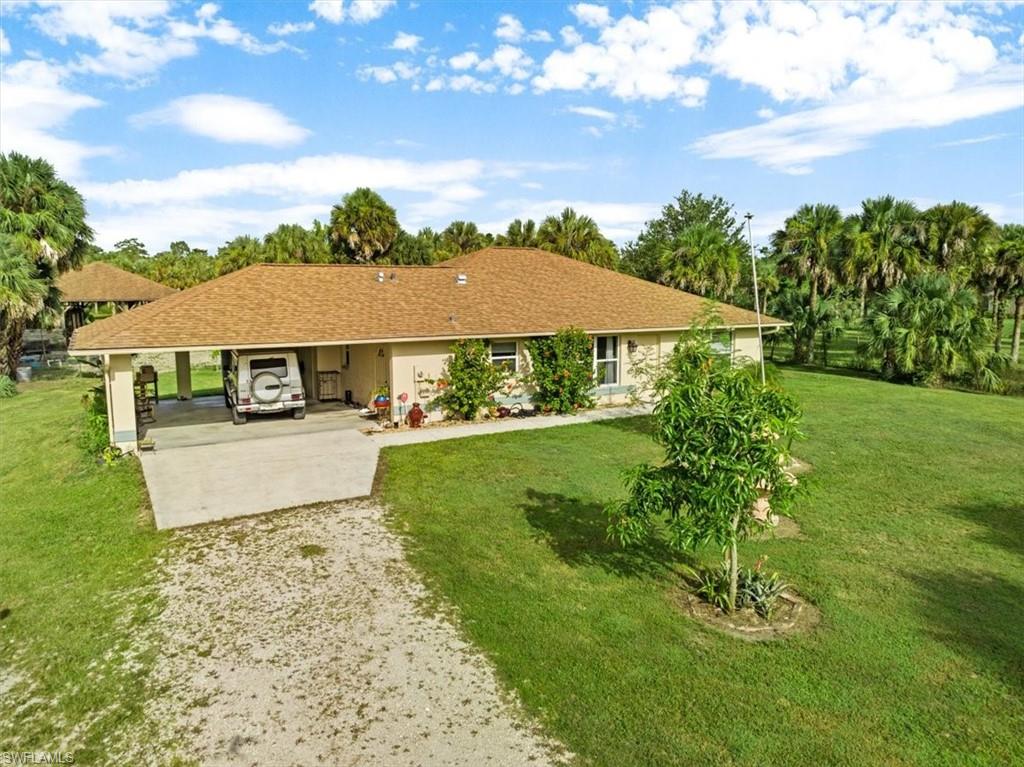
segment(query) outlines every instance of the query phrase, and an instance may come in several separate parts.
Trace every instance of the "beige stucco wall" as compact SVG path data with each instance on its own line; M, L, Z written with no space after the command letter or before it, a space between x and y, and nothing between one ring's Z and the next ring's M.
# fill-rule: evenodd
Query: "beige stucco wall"
M134 394L134 374L131 354L109 355L105 360L104 368L109 432L111 444L126 452L136 452L138 447L137 438L137 429Z
M760 361L762 352L759 341L757 328L741 328L735 330L733 336L733 359L736 364L741 364Z

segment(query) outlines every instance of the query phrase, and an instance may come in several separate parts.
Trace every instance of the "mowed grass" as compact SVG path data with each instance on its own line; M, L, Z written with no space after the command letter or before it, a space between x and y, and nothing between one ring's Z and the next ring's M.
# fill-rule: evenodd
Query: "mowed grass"
M191 373L192 397L217 395L223 393L223 381L220 367L204 365L205 366L192 366ZM178 391L176 373L172 370L159 373L160 396L161 400L176 398Z
M84 417L79 398L99 379L68 378L20 385L21 394L0 404L0 751L71 751L79 764L102 762L117 740L142 722L146 674L153 656L140 639L156 610L150 577L154 561L167 539L153 529L143 510L148 506L138 463L131 458L109 468L84 455L77 442Z
M677 559L658 541L626 552L606 541L603 504L622 493L619 472L626 466L659 456L640 419L386 449L382 493L393 509L390 524L407 536L411 560L454 607L468 635L482 647L531 712L588 765L916 765L1024 763L1024 403L1020 399L908 387L807 371L786 370L783 381L804 405L806 438L795 451L814 466L795 514L806 538L746 543L740 554L749 565L761 554L822 611L823 621L813 633L770 644L750 644L719 633L686 617L674 604Z

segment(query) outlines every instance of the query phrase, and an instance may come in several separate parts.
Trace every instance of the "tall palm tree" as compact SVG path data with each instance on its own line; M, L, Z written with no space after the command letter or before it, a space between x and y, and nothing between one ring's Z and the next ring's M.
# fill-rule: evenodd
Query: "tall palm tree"
M0 325L0 371L13 376L21 355L23 333L27 325L47 305L55 309L59 306L59 294L55 286L56 278L62 273L83 263L92 238L92 230L85 224L86 212L81 195L71 186L59 178L50 163L13 152L7 155L0 155L0 234L8 235L3 246L5 253L21 253L29 265L29 278L46 286L45 303L32 313L5 312ZM35 306L37 302L29 301L28 306Z
M532 219L528 219L524 222L517 218L511 222L508 226L505 234L497 236L497 244L501 245L519 247L537 247L537 225Z
M663 250L661 260L663 274L659 282L702 295L720 299L730 297L740 277L740 252L721 229L708 223L701 222L688 226Z
M1005 297L1012 297L1014 301L1012 338L1010 355L1013 362L1017 363L1020 359L1020 343L1022 320L1024 316L1024 225L1010 224L1000 228L1000 238L997 245L992 249L991 267L997 311L995 313L995 336L994 349L997 353L1001 350L1002 332L1002 316L998 308Z
M842 260L842 271L848 282L859 286L861 301L861 316L865 316L868 287L878 291L887 289L920 270L921 250L924 240L924 227L919 209L911 202L887 196L862 201L861 213L846 218Z
M258 238L248 235L240 235L219 248L216 257L216 274L223 275L235 271L250 265L263 262L266 258L263 244Z
M395 209L386 203L382 197L371 189L363 187L345 195L340 204L336 204L332 210L329 231L331 244L337 258L362 263L369 263L380 258L388 251L398 234L399 226Z
M602 235L595 221L588 216L578 214L571 208L566 207L559 216L548 216L540 225L537 235L537 243L540 248L581 261L612 269L616 268L618 260L618 252L614 244Z
M954 200L952 203L936 205L926 211L924 217L929 259L935 268L947 271L959 266L970 269L983 254L984 248L998 235L998 228L993 220L978 207Z

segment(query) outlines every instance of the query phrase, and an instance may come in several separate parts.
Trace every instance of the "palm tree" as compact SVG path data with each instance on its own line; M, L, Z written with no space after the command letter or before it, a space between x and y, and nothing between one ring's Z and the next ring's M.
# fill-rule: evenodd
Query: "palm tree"
M996 359L991 346L992 325L978 308L976 294L972 290L956 286L945 273L921 273L879 296L868 319L869 336L864 350L879 362L883 376L925 383L937 383L971 374L976 384L989 389L998 388L999 380L994 371Z
M869 287L879 292L899 283L907 276L919 272L921 248L924 240L924 228L920 212L912 202L885 196L863 201L860 214L848 217L845 222L844 247L842 258L842 272L850 284L856 284L860 291L862 318L866 313L866 300Z
M235 238L218 249L216 259L216 274L223 275L257 263L262 263L267 260L263 244L258 238L247 235L242 235Z
M0 327L7 328L26 322L38 316L44 308L49 290L45 281L37 277L31 252L16 238L7 234L0 234ZM0 348L0 373L13 378L18 361L18 357L12 357L10 348L6 345Z
M663 274L659 282L684 290L719 299L731 296L740 277L740 254L721 229L708 223L696 223L684 229L662 253L661 261Z
M59 295L55 286L56 278L62 273L83 263L92 238L92 230L85 224L86 210L81 196L72 186L59 179L51 163L13 152L8 155L0 155L0 234L8 235L3 244L6 264L8 254L19 254L28 265L28 279L45 286L46 294L43 305L28 313L22 311L4 312L0 326L0 371L13 376L21 355L23 333L27 325L47 305L56 310L59 305ZM25 303L25 307L38 306L33 298ZM24 286L26 277L23 273L18 279ZM35 296L35 288L31 288L27 296Z
M819 292L823 293L829 290L835 276L837 260L844 228L844 221L838 206L825 204L808 205L800 206L795 214L786 220L783 229L776 232L772 237L772 244L779 256L778 266L781 273L809 286L808 307L811 316L816 316ZM812 337L807 340L807 361L813 361L814 344Z
M581 261L612 269L616 268L618 260L618 253L614 243L602 235L595 221L588 216L578 214L571 208L566 207L558 217L548 216L540 225L537 235L537 243L540 248Z
M380 258L388 251L398 234L399 226L395 209L388 205L380 195L368 188L359 188L344 196L341 203L334 206L332 210L329 231L331 244L337 258L341 260L351 260L361 263L369 263Z
M487 241L485 236L481 233L475 223L459 220L450 223L440 234L440 249L444 259L450 258L479 250L485 246Z
M954 202L934 206L924 213L924 223L930 261L935 268L946 271L958 266L972 268L988 243L996 237L998 229L994 221L978 207L961 202Z
M505 234L497 237L497 245L520 247L536 247L538 242L537 237L537 224L531 219L527 219L525 223L520 219L516 218L508 226Z
M1014 364L1020 361L1020 341L1022 321L1024 317L1024 226L1016 224L1001 226L999 243L993 248L992 271L995 283L994 291L996 295L997 307L1001 301L1000 297L1014 297L1013 325L1010 358ZM1002 318L1000 313L996 312L994 349L997 353L1001 350L1002 330Z

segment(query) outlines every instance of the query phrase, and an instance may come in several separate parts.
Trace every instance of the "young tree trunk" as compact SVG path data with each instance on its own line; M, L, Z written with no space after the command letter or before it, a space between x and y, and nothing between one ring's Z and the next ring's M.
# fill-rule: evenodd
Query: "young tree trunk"
M866 304L868 288L868 279L866 274L861 278L860 291L860 318L863 320L866 316Z
M738 556L736 539L739 523L739 513L733 519L732 524L733 534L729 552L729 561L728 559L730 581L729 588L729 611L732 612L736 609L736 605L738 586Z
M1011 356L1012 362L1016 364L1020 361L1020 346L1022 319L1024 316L1024 293L1018 293L1015 298L1014 311L1014 317L1011 350Z
M816 309L818 301L818 282L817 275L814 275L810 282L809 308L812 317L816 316ZM814 359L814 341L815 332L813 329L808 335L806 342L806 361L812 363Z

